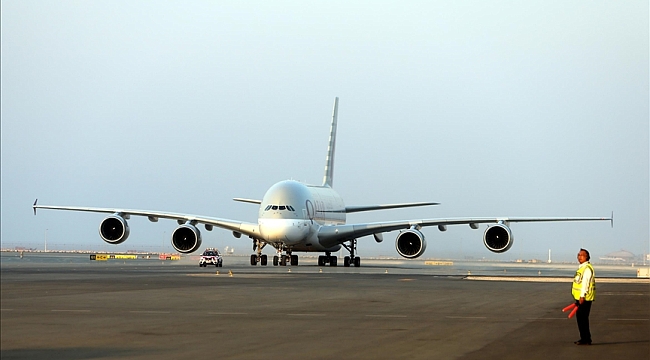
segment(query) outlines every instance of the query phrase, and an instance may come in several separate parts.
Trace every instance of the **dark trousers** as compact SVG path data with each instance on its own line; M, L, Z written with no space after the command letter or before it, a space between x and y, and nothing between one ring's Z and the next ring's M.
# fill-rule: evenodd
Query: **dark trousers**
M577 322L580 335L580 341L585 342L591 342L591 336L589 326L589 317L592 301L584 301L583 304L579 305L576 315Z

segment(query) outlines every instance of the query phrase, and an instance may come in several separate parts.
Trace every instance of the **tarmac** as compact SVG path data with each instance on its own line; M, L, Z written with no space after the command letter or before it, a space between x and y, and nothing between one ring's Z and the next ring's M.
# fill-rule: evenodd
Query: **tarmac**
M424 272L397 264L372 262L360 268L320 267L306 260L297 267L251 267L246 259L225 258L223 268L199 268L197 264L166 261L77 261L47 262L7 261L4 257L1 268L0 355L1 359L169 359L204 358L227 359L506 359L650 359L650 281L646 279L610 279L597 284L597 297L590 316L593 342L592 346L576 346L573 342L579 338L575 319L568 319L561 309L571 303L570 278L562 277L548 281L525 280L512 271L498 281L488 281L480 276L448 275L444 270Z

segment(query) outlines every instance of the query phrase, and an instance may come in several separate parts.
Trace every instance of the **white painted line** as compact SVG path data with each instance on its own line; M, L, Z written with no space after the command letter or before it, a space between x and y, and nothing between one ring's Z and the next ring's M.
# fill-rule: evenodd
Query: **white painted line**
M325 314L315 313L310 314L306 313L304 314L285 314L288 316L326 316Z
M90 310L70 309L53 309L50 311L55 312L90 312Z
M169 311L128 311L131 313L135 313L152 314L168 314L171 312Z
M404 315L389 315L373 314L364 315L367 317L373 317L390 318L405 318L408 316Z
M208 312L209 315L248 315L248 313L236 312Z
M446 316L447 318L454 319L485 319L488 317L474 317L456 316Z
M622 319L610 318L609 321L650 321L650 319L643 318L635 319Z

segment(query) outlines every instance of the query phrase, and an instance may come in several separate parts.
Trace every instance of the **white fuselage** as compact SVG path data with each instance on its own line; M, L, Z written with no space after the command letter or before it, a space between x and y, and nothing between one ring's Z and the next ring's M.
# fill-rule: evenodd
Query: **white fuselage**
M260 206L258 217L258 222L260 233L264 241L271 244L276 248L281 247L287 250L306 251L336 251L341 248L339 244L333 247L325 247L318 242L318 231L321 226L344 224L346 220L345 206L343 200L331 187L306 185L296 181L287 180L276 183L266 192Z

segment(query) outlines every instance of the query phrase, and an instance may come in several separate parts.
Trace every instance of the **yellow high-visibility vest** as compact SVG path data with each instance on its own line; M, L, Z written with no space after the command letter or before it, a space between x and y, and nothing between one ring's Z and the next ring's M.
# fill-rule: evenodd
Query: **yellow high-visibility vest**
M579 300L581 294L582 288L582 282L585 269L588 268L590 269L592 274L590 282L585 298L586 301L594 301L596 288L595 281L595 272L593 266L588 262L587 265L583 267L582 266L577 270L573 281L572 290L572 294L575 300Z

